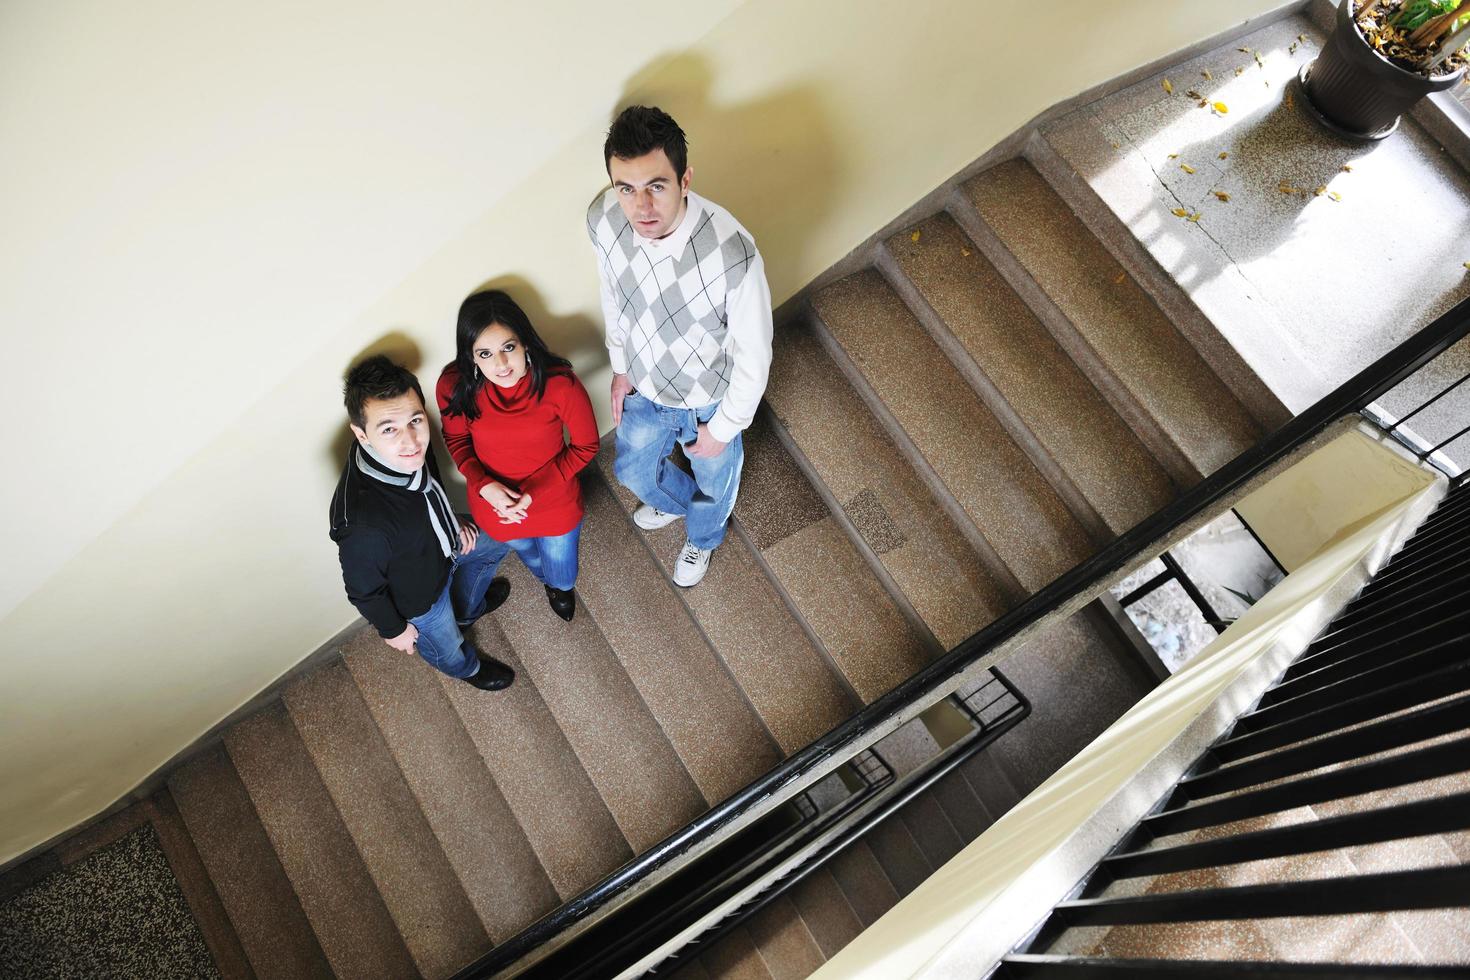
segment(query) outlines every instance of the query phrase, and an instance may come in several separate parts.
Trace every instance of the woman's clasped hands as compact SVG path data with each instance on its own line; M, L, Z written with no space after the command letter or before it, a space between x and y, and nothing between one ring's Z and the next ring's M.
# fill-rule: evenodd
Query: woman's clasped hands
M481 489L480 494L493 509L503 524L518 524L524 521L533 497L528 493L515 491L501 483L492 480Z

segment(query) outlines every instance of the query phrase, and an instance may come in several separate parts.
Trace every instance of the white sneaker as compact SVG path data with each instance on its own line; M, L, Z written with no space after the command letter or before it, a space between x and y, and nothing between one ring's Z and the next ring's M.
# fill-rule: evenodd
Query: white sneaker
M656 530L664 527L679 519L681 515L665 512L647 504L642 504L635 511L633 515L634 522L639 527L646 530Z
M698 584L706 574L713 549L701 549L686 541L674 568L673 579L676 585L687 588Z

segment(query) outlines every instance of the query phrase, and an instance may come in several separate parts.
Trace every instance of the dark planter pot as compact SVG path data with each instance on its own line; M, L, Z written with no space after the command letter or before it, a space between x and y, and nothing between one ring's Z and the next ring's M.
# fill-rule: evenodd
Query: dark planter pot
M1357 28L1352 15L1354 0L1341 0L1335 29L1318 57L1304 68L1300 76L1310 108L1322 123L1338 134L1356 139L1383 139L1397 128L1399 117L1427 94L1452 88L1461 81L1464 70L1432 78L1399 68L1372 49Z

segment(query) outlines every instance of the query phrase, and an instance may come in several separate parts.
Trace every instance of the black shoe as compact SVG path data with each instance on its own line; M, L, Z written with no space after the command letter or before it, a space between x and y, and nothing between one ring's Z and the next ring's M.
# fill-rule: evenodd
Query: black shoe
M482 691L495 691L510 687L516 675L510 667L493 658L480 654L479 659L479 668L476 674L464 679L468 683Z
M457 621L460 627L470 626L482 616L494 610L504 603L510 591L510 584L506 578L496 578L492 582L486 593L480 610L473 618Z
M575 610L575 590L559 590L546 584L545 588L551 608L556 614L565 621L570 622L573 618Z

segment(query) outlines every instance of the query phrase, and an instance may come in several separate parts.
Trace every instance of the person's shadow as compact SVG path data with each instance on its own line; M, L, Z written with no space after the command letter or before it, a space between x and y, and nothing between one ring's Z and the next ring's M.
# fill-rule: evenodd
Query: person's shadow
M344 378L350 369L370 357L378 355L386 355L394 362L406 368L418 376L422 363L422 354L416 342L400 329L391 329L360 350L344 364L342 374ZM348 450L356 441L348 426L344 407L341 412L342 424L334 429L324 448L330 465L334 472L341 469L346 459ZM432 386L426 386L425 401L432 402Z
M688 138L693 191L730 211L752 234L764 261L774 296L786 296L810 277L805 261L815 230L827 218L841 174L827 113L815 88L797 85L739 104L718 104L710 99L712 73L705 59L695 54L681 53L654 60L628 78L609 114L609 121L627 105L640 104L659 107L676 119Z

